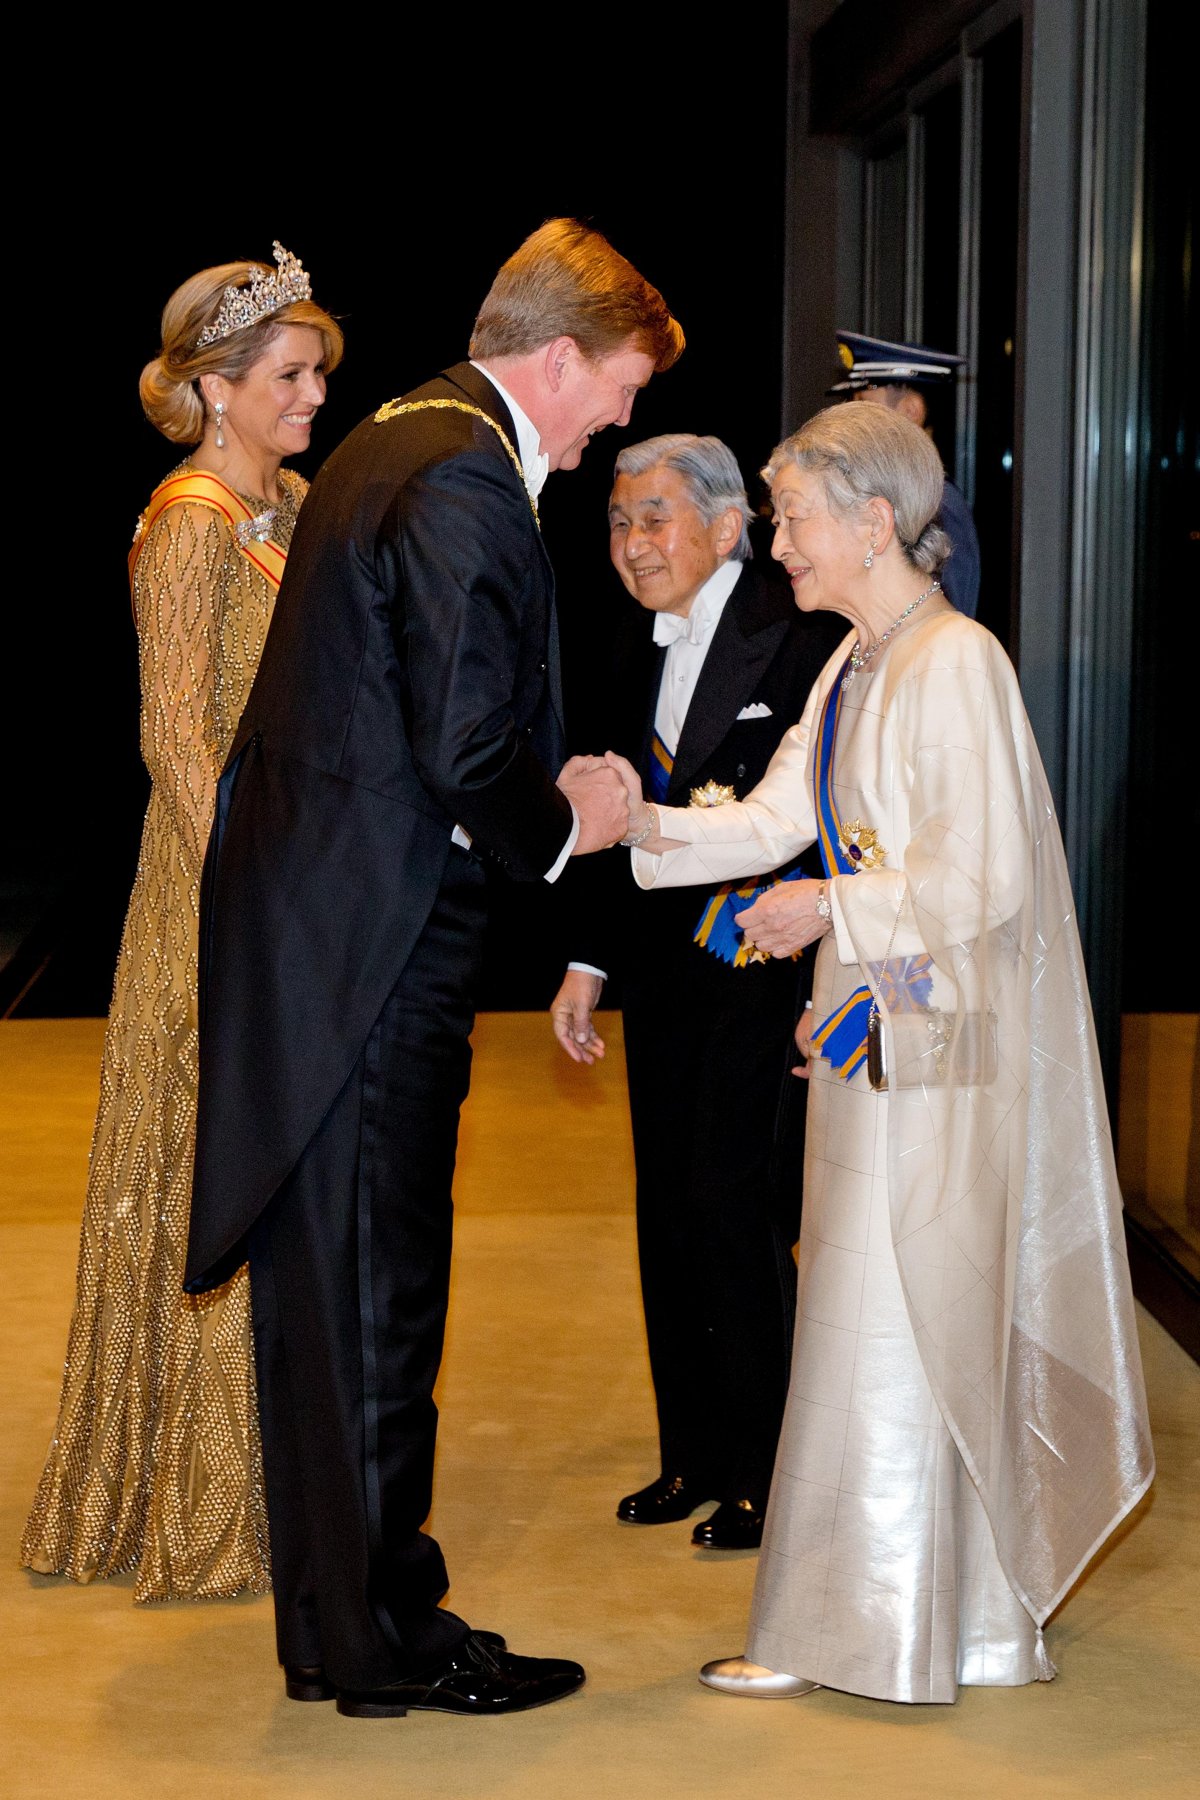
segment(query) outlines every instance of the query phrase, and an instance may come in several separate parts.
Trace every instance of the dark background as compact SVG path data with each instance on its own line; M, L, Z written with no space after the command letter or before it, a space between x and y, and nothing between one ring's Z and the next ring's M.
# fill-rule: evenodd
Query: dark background
M786 6L756 7L751 30L735 42L595 49L589 58L508 51L502 79L484 51L475 52L468 72L426 62L427 82L375 80L372 54L337 46L315 84L264 62L181 101L176 135L170 97L158 92L149 118L77 95L59 114L61 172L28 199L23 238L31 304L19 350L21 444L52 479L28 504L16 544L17 584L6 608L5 724L15 804L4 832L4 890L34 910L56 895L48 963L19 1006L20 1013L104 1013L148 789L138 750L136 658L124 563L136 515L179 454L141 418L136 379L158 345L158 316L169 291L199 267L243 256L268 260L276 236L306 264L318 300L342 320L347 347L301 469L307 476L362 415L465 355L473 316L499 263L547 217L566 212L592 222L660 288L689 338L682 361L639 397L628 432L611 428L590 447L579 470L550 477L540 507L557 575L570 748L603 748L603 704L588 676L626 598L608 563L605 503L620 444L671 429L717 433L735 450L758 501L757 470L779 437L787 81ZM542 1007L558 983L548 887L498 885L484 1005Z

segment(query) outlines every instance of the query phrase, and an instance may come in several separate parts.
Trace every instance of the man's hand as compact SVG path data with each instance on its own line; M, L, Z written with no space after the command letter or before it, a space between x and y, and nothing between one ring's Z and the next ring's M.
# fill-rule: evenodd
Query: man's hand
M603 758L575 756L564 765L556 784L576 808L580 823L579 835L571 854L577 856L612 846L627 834L629 826L629 806L626 786L618 774L606 765Z
M603 985L601 978L586 971L569 969L550 1009L554 1033L567 1055L576 1062L590 1065L605 1054L605 1043L595 1032L591 1014L599 1000Z
M802 879L780 883L767 891L747 909L734 914L735 921L743 930L746 942L776 958L790 955L822 936L830 928L828 922L817 913L815 903L821 883L815 880Z
M560 771L556 785L563 789L564 782L584 774L592 773L607 766L606 757L602 755L576 755L569 758Z

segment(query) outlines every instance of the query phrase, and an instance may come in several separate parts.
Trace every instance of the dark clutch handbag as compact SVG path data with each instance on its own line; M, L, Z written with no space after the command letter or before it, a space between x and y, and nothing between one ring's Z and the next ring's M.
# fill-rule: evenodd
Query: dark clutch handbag
M895 1068L889 1070L882 1017L874 1003L869 1012L867 1034L867 1068L869 1085L876 1091L929 1087L986 1085L995 1079L998 1070L997 1023L995 1011L964 1013L956 1036L956 1016L932 1007L894 1014L891 1020Z

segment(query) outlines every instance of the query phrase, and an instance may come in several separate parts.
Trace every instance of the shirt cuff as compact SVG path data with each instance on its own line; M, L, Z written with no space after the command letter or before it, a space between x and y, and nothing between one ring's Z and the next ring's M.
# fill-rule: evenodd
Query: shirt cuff
M576 844L580 831L580 819L577 811L571 802L572 822L571 831L556 860L543 878L551 884L560 876Z
M589 973L606 983L608 978L606 971L584 962L570 961L566 967L570 970Z

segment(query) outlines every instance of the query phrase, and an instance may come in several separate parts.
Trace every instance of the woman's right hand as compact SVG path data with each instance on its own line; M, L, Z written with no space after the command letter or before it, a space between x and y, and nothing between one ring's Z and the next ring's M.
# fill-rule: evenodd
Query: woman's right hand
M657 855L681 846L683 840L661 836L661 822L657 815L657 809L644 799L641 778L636 769L626 758L612 751L606 751L604 760L624 784L629 802L629 832L622 842L632 847L639 846L649 854Z
M633 764L626 758L612 751L606 751L604 761L616 771L626 788L629 798L631 829L635 830L639 828L638 820L644 823L644 811L645 805L641 778Z

